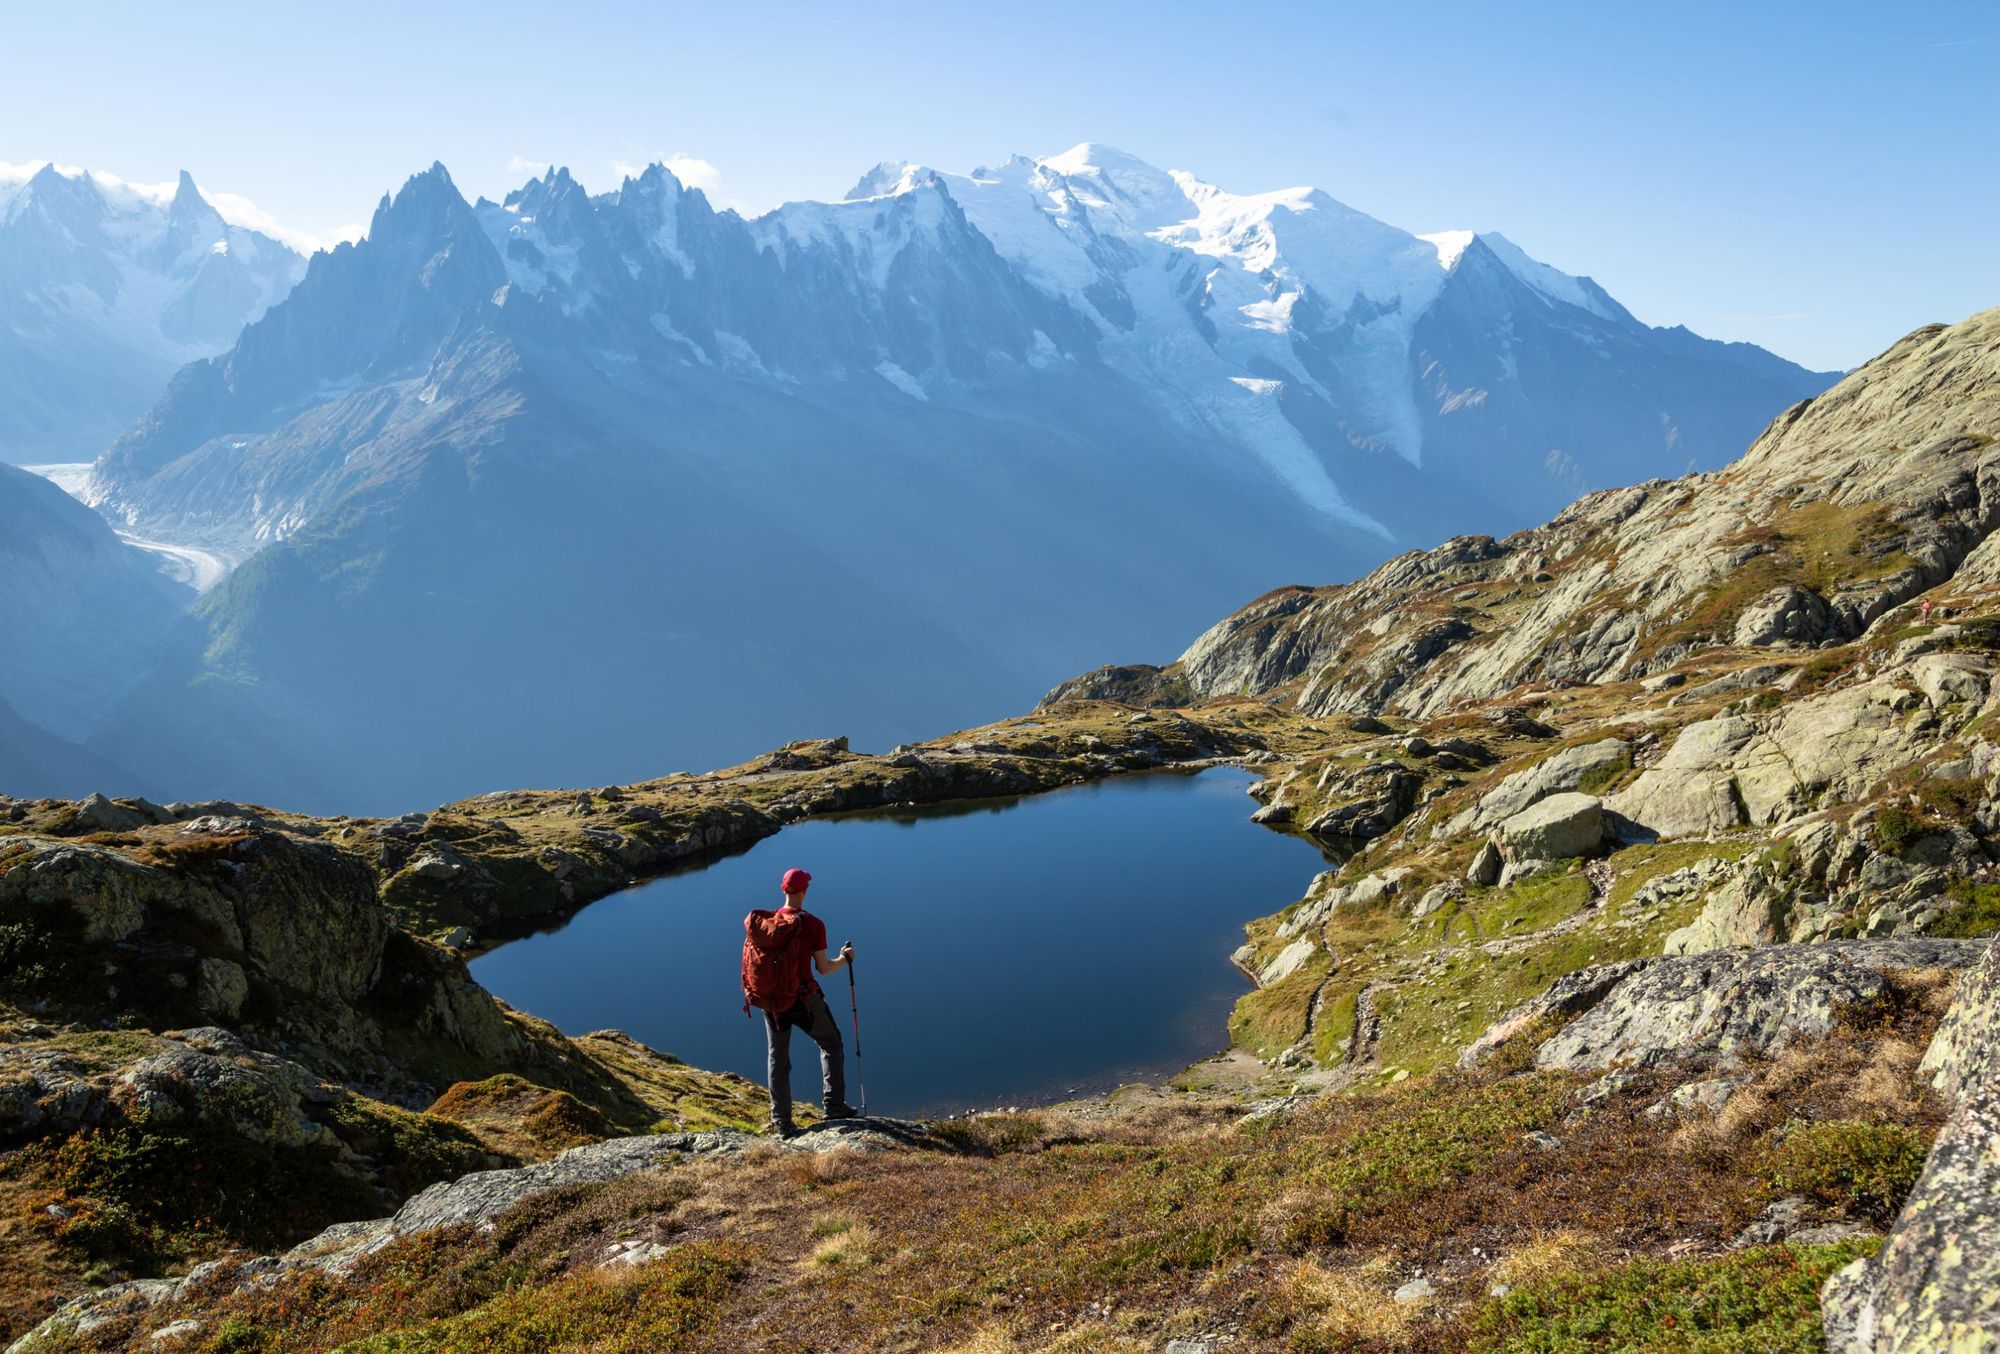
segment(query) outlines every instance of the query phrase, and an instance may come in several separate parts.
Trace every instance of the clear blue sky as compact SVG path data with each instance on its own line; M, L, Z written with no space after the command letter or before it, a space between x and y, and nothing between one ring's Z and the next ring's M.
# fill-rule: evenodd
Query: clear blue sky
M366 219L380 193L439 158L468 193L498 195L524 178L526 162L564 162L593 189L615 185L613 166L680 154L716 167L713 196L751 211L788 198L838 196L873 162L902 158L957 169L1096 139L1243 192L1307 183L1408 230L1498 229L1547 263L1593 276L1644 319L1757 342L1815 367L1850 367L1916 325L2000 304L2000 120L1992 100L2000 58L2000 5L1987 0L1922 3L1502 3L1213 5L1109 0L812 4L524 4L290 6L228 3L0 6L0 161L54 159L154 182L186 166L208 188L245 195L290 227L325 235Z

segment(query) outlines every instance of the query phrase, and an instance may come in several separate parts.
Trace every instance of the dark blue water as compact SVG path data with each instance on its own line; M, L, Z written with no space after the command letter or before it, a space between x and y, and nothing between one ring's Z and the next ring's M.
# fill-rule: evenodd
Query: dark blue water
M1043 1101L1167 1075L1225 1046L1227 1014L1248 983L1227 961L1247 921L1291 903L1325 862L1315 847L1250 823L1246 772L1224 770L1126 777L1031 798L914 814L808 821L701 871L668 877L594 903L561 929L515 941L474 962L474 976L500 997L573 1033L614 1026L696 1065L764 1079L762 1019L742 1015L739 964L744 912L778 905L781 872L796 864L814 875L807 906L827 923L830 953L846 938L856 943L864 1072L871 1111L908 1115ZM818 1100L817 1052L802 1033L794 1034L794 1095L809 1104ZM848 1039L850 1099L858 1102L847 974L820 979Z

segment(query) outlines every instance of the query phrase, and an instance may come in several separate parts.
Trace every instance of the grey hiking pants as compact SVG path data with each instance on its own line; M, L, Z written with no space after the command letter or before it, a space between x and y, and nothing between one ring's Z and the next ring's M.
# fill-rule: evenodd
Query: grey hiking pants
M772 1119L778 1126L792 1123L791 1066L790 1044L792 1028L802 1028L820 1048L825 1109L831 1110L845 1105L843 1041L839 1028L821 992L806 990L795 1005L780 1015L764 1011L767 1037L767 1067Z

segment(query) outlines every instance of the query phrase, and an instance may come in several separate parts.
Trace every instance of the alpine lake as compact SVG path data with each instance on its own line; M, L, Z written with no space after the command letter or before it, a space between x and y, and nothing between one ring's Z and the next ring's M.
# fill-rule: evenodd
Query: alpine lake
M844 970L819 979L846 1037L849 1099L859 1105L865 1082L869 1112L909 1116L1045 1103L1167 1077L1226 1046L1228 1013L1249 982L1229 961L1246 922L1287 906L1328 862L1312 844L1250 822L1249 773L1225 767L1196 773L1135 774L1028 798L806 820L738 854L595 901L560 928L511 941L473 962L474 976L497 996L574 1034L611 1026L697 1066L764 1079L763 1019L744 1015L738 968L747 910L780 905L779 877L794 865L814 876L806 907L826 922L830 955L851 938L857 950L853 986ZM800 1030L793 1033L793 1094L802 1105L818 1103L818 1050ZM853 1008L858 998L861 1059L857 1070Z

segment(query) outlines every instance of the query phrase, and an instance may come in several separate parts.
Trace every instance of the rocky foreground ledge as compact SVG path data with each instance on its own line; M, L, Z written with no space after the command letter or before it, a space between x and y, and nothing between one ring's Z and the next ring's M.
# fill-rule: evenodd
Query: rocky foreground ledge
M212 1260L179 1277L128 1281L72 1299L38 1327L7 1347L6 1354L47 1354L116 1320L143 1319L155 1308L188 1302L212 1303L247 1289L272 1286L307 1270L339 1277L391 1244L447 1229L488 1227L509 1209L553 1192L599 1186L644 1172L669 1170L697 1159L725 1160L750 1154L773 1155L936 1148L923 1126L905 1121L871 1117L819 1124L791 1140L734 1131L653 1134L612 1139L573 1148L549 1160L522 1167L477 1172L429 1186L386 1218L338 1224L276 1255ZM668 1248L656 1241L630 1241L610 1248L599 1263L630 1267L659 1260ZM149 1342L172 1341L201 1334L205 1323L193 1317L154 1325Z

